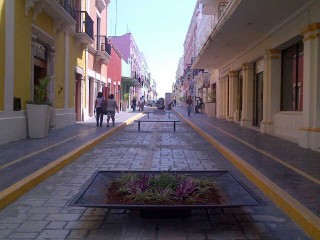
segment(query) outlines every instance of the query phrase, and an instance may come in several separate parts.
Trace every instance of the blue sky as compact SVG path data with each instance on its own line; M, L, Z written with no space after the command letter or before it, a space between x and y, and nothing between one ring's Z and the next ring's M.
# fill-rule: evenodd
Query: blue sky
M144 53L148 63L149 70L157 83L157 90L161 98L165 96L165 92L171 92L171 86L174 81L179 59L183 54L183 44L197 0L134 0L111 0L108 9L108 35L121 35L131 31L140 51ZM115 33L116 13L117 12L117 23L116 34ZM116 1L117 3L117 11L116 10Z

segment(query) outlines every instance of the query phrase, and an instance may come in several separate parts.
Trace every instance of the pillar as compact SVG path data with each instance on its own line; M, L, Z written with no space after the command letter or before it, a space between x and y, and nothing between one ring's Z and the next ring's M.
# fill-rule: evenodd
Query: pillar
M304 61L303 84L303 106L302 127L300 128L299 143L300 147L315 149L320 151L320 67L320 23L314 23L305 28L302 32L304 36Z
M271 134L273 131L273 125L272 118L274 114L280 111L281 93L281 51L276 49L267 49L264 58L264 63L265 69L264 69L263 92L263 119L261 123L260 130L263 133L267 133Z
M5 1L4 6L5 4L5 20L6 24L5 31L5 41L4 58L5 62L4 83L4 112L13 112L14 87L14 71L15 73L14 58L15 54L14 53L15 50L14 45L14 38L15 32L14 28L15 20L15 1Z
M236 71L230 71L229 74L229 100L228 115L227 120L230 121L234 121L234 115L237 109L237 90L238 72Z
M223 104L223 80L221 77L217 82L217 97L216 95L217 103L217 116L218 118L222 118L223 114L222 110Z
M254 64L252 63L247 63L243 64L243 96L242 109L242 113L241 126L252 126L253 116L253 94L254 74Z

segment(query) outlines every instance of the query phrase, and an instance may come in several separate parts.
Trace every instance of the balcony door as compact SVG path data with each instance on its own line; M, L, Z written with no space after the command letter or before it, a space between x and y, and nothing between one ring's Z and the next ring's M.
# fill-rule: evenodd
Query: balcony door
M254 114L253 125L256 126L260 126L260 124L263 118L263 72L259 72L261 73L257 73L255 77L255 87L254 96L255 94L254 103Z
M239 115L238 113L237 117L239 119L235 119L240 122L241 120L242 114L241 116L242 111L242 107L243 91L243 77L241 72L241 75L239 74L237 89L237 110L239 111Z
M33 59L33 84L32 88L34 89L35 86L39 85L39 80L42 78L46 77L48 74L47 68L48 64L47 59L47 49L44 45L37 42L34 42L33 45L33 50L34 54Z
M82 112L81 100L82 92L82 80L83 78L81 74L76 74L76 78L75 87L76 87L75 94L75 107L76 117L76 121L83 121Z
M97 44L96 48L97 50L101 50L101 40L100 33L101 23L101 19L98 15L97 18L97 27L96 32L97 40Z

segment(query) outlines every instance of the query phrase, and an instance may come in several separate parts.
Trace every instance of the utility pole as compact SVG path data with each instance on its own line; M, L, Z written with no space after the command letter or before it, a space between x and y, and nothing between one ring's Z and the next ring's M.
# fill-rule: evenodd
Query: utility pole
M116 12L115 19L116 17L115 22L115 37L117 35L116 31L117 33L117 0L116 0L115 4L116 2Z

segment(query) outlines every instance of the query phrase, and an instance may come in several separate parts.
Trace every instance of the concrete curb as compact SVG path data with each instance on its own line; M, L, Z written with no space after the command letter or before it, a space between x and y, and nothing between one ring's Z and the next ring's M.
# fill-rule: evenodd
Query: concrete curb
M221 144L214 138L206 133L193 123L182 115L179 112L175 111L176 114L187 123L215 148L220 152L234 165L253 183L265 194L269 197L294 221L300 226L301 226L308 235L315 239L320 239L320 218L304 206L294 198L286 192L265 176L255 168L249 164L239 156Z
M54 174L92 148L112 135L112 134L130 124L134 122L133 121L142 117L143 113L140 113L131 118L115 127L111 129L105 133L97 137L82 145L70 152L54 161L25 178L21 180L4 190L0 192L0 210L4 208L12 203L27 192L49 177Z

